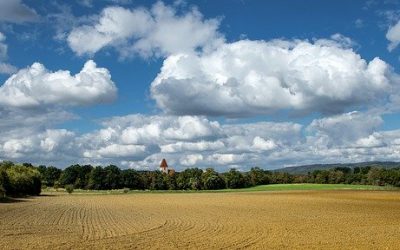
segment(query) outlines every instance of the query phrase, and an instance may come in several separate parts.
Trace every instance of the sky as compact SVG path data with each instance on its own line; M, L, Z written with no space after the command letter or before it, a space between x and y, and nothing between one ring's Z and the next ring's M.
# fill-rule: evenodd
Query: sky
M84 0L68 1L0 0L0 160L49 165L64 168L72 164L116 165L122 168L156 169L164 157L174 169L214 167L218 172L234 168L244 171L256 166L266 169L317 163L342 163L368 161L400 161L400 1L392 0L375 1L247 0L194 1Z

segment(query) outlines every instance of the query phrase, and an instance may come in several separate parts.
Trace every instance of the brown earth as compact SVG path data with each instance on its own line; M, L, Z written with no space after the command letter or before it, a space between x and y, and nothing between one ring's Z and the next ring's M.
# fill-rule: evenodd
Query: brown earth
M156 194L94 195L67 195L45 196L12 203L0 204L0 249L187 249L239 249L243 248L262 249L400 249L400 193L384 191L293 191L289 192L222 193Z

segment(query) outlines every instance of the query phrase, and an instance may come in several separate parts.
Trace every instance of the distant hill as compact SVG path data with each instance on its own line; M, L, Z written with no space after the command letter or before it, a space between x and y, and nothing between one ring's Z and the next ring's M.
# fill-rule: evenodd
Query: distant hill
M348 167L353 169L356 167L365 167L369 166L385 168L393 168L400 167L400 162L388 162L375 161L371 162L349 163L326 164L321 164L303 165L299 166L289 167L278 169L273 170L273 171L278 172L284 172L292 174L306 174L315 170L325 170L334 168L339 167Z

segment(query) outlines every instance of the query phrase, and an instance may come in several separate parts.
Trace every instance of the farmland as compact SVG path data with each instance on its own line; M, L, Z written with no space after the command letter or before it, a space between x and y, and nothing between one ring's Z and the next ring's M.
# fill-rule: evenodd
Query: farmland
M86 249L90 248L113 249L124 248L135 249L145 249L166 248L170 249L201 248L299 248L370 248L393 249L400 244L400 196L397 191L343 190L297 190L297 191L198 193L139 193L100 195L92 194L50 194L34 198L20 199L14 202L0 204L0 249L50 248L55 249Z

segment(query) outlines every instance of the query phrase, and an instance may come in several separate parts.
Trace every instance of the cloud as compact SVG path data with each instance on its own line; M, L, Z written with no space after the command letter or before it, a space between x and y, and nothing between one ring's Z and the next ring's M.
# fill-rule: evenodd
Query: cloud
M72 141L74 138L74 133L63 129L48 129L37 134L33 133L24 137L16 135L14 138L7 139L1 138L0 153L2 157L11 160L19 159L19 161L34 162L42 161L45 162L59 162L61 157L64 161L68 159L68 153L73 152L73 146Z
M39 63L35 63L31 66L20 70L9 78L6 81L0 88L0 105L4 106L20 108L42 108L46 106L66 106L85 105L109 102L115 99L117 93L117 89L112 80L109 71L104 68L98 68L92 60L86 62L82 70L77 75L71 75L69 71L61 71L51 72Z
M4 43L6 39L6 37L4 34L0 32L0 74L11 74L15 72L16 72L17 68L14 66L3 61L6 61L8 57L8 48L7 44Z
M151 84L151 96L156 102L158 107L169 114L184 115L207 115L235 117L265 114L281 110L290 110L297 113L312 112L319 112L327 114L340 113L351 107L355 108L361 106L376 105L384 98L392 95L395 75L391 70L389 65L377 57L368 62L349 47L351 40L336 35L329 39L323 39L317 40L313 43L299 40L289 41L284 40L260 41L243 40L232 43L226 43L209 53L183 53L171 55L164 61L161 71Z
M215 121L211 121L204 117L192 116L184 116L180 117L159 115L146 116L142 115L128 115L130 116L115 117L102 122L103 128L94 132L83 135L77 139L76 145L83 154L84 161L108 162L114 160L118 164L139 168L148 168L158 163L160 158L167 158L169 163L175 165L178 169L189 166L212 166L228 168L239 163L249 160L246 164L257 162L256 158L261 152L266 155L284 145L292 145L296 140L300 140L302 125L290 123L272 123L264 122L249 124L222 125Z
M308 131L315 134L318 139L325 138L331 143L341 145L345 143L352 143L357 140L370 135L375 131L383 124L383 120L380 116L358 112L350 112L344 114L318 119L313 120L307 128Z
M118 129L121 142L126 143L145 143L160 142L187 141L192 141L195 139L204 139L211 138L219 134L220 126L218 122L211 122L203 117L185 116L179 117L161 116L129 115L131 116L116 117L108 121L103 122L103 126L107 126L114 131L118 128L124 128L122 130ZM109 137L109 133L106 133L105 137Z
M11 74L17 71L17 68L14 66L10 64L6 63L1 63L0 61L0 74Z
M400 41L400 21L399 21L394 25L389 27L389 28L386 34L386 37L390 42L388 46L388 50L391 51L392 51L399 45Z
M277 146L273 140L266 140L258 136L257 136L253 139L253 143L252 147L257 150L264 151L272 150L273 149Z
M205 20L200 12L196 9L192 9L182 14L178 14L178 10L161 2L156 2L151 9L139 8L130 9L121 7L108 7L103 10L98 17L89 18L94 21L81 25L72 29L67 38L68 43L71 49L78 55L92 55L104 48L111 47L115 48L119 53L121 57L131 57L136 54L146 58L152 56L165 56L175 53L192 51L212 46L217 43L223 41L222 37L217 31L219 23L218 19L209 19Z
M200 140L202 141L192 142L181 142L181 141L169 144L166 144L161 146L161 152L164 153L174 153L195 152L200 152L213 151L225 148L225 144L221 141L208 141Z
M31 8L24 4L23 4L21 0L0 0L0 21L6 22L17 23L31 22L35 22L39 20L39 16L34 9Z
M143 145L128 145L110 144L112 145L105 146L93 151L85 151L83 154L84 157L91 158L119 158L121 157L130 159L143 158L149 154L146 149L147 148Z
M203 156L200 154L191 154L181 157L180 162L183 166L188 166L188 167L196 165L196 163L202 160L203 160Z
M8 78L0 88L0 159L16 160L22 162L39 162L53 164L78 161L84 151L78 146L80 136L69 130L54 128L67 121L80 118L66 110L70 107L107 102L113 100L116 96L116 88L107 69L97 67L93 61L88 61L77 75L71 75L69 71L61 71L51 72L39 63L35 63L31 66L20 70ZM113 147L98 149L101 156L105 157L112 154Z
M360 112L352 112L334 116L316 119L307 125L285 122L259 122L239 124L221 124L203 117L191 116L179 117L160 115L131 115L111 118L101 123L101 128L92 132L80 134L64 129L55 129L51 121L57 123L69 118L67 113L58 117L54 113L48 118L39 114L33 115L23 123L18 115L13 120L14 113L0 113L3 118L0 122L0 158L22 162L27 161L39 164L51 164L61 167L76 163L85 164L115 164L122 167L130 167L140 169L157 169L161 159L166 158L169 164L178 170L190 167L213 167L220 171L225 171L232 167L247 170L255 166L272 169L285 166L318 163L351 162L377 160L396 160L400 151L400 130L380 131L382 120L381 116ZM194 127L203 128L192 131L185 128L187 124Z

